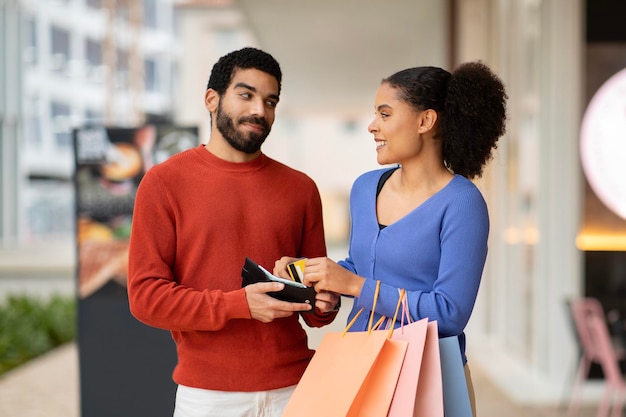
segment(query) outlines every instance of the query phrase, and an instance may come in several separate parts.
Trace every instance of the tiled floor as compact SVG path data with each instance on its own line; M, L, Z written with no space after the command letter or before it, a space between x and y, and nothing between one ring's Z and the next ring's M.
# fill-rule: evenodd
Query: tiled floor
M3 375L0 379L0 417L79 417L78 353L75 344L68 344L53 351Z
M567 417L567 411L565 407L551 406L553 407L541 406L543 407L517 404L511 400L490 381L480 370L475 367L472 370L472 378L475 386L477 405L477 413L479 417ZM596 408L582 407L575 417L591 417L596 415Z

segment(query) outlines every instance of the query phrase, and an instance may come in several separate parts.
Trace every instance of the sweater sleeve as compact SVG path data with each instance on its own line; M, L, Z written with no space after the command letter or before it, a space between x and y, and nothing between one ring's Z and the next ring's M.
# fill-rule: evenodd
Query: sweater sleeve
M487 208L483 198L476 189L460 195L456 204L451 205L444 216L441 234L441 255L438 275L431 292L418 292L408 295L408 304L414 318L428 317L438 321L439 332L444 336L458 335L462 333L471 315L477 296L487 254L487 242L489 230L489 222Z
M175 281L173 270L176 257L176 233L175 210L170 201L170 196L158 177L156 169L151 169L143 178L138 189L135 202L129 252L128 295L131 312L140 321L151 326L176 331L199 330L220 330L232 318L251 318L244 289L227 292L216 290L196 290L179 284Z

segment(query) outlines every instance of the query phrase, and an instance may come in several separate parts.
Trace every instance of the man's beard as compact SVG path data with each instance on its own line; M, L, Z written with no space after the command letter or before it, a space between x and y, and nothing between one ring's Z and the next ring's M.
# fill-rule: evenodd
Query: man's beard
M247 135L237 130L232 119L229 114L224 111L219 103L216 114L216 126L218 130L229 144L236 150L249 154L253 154L260 150L261 146L269 134L271 129L265 118L249 117L243 117L237 120L238 125L246 122L260 125L264 127L264 131L260 133L248 132Z

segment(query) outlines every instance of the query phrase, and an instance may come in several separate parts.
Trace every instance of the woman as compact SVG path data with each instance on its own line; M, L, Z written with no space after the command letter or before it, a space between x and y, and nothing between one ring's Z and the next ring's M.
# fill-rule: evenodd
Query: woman
M327 258L307 259L304 271L304 281L320 292L333 292L355 297L349 320L362 308L366 309L349 330L361 331L367 328L377 280L381 282L375 320L380 316L392 317L398 301L399 289L405 289L409 311L413 321L425 318L437 321L440 337L458 335L463 358L466 364L464 330L474 306L486 257L489 222L486 204L479 190L470 180L480 176L505 128L507 96L502 82L481 62L461 64L453 73L434 67L411 68L398 72L383 80L375 96L375 117L367 129L374 135L378 164L397 166L364 173L355 182L350 195L351 231L348 259L336 263ZM274 273L286 277L285 267L293 258L285 257L276 262ZM471 380L466 366L470 396L474 407Z

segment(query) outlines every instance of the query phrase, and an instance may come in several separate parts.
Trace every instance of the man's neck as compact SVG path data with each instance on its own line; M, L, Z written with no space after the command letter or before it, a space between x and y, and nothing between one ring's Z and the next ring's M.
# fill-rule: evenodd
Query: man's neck
M260 150L252 154L250 154L236 150L219 134L212 133L211 137L205 148L214 155L219 158L230 162L239 163L248 162L257 158L262 154Z

